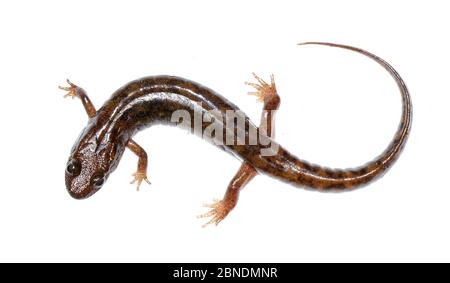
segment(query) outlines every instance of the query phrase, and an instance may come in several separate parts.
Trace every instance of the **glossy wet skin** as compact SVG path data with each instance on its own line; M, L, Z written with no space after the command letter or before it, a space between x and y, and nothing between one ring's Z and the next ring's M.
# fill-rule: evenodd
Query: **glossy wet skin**
M98 131L98 126L94 117L90 122L89 126L85 128L77 141L73 147L72 152L67 162L65 176L66 187L70 195L76 199L81 199L89 197L99 190L105 183L110 174L116 167L126 147L120 143L113 143L108 139L100 139Z
M218 110L224 112L228 110L240 110L233 104L212 90L192 81L172 76L147 77L130 82L115 92L109 100L97 112L92 106L84 105L92 115L87 126L73 148L66 169L66 186L71 196L78 199L89 197L101 188L108 177L116 168L127 145L135 133L156 123L171 124L171 116L175 110L187 110L192 118L196 112L203 114L212 110ZM412 115L411 101L405 84L397 72L384 60L364 50L348 46L325 43L313 43L349 49L365 55L374 60L386 69L397 82L402 96L402 116L399 127L391 143L380 156L362 166L349 169L332 169L309 163L296 157L280 146L276 154L271 156L261 155L261 149L266 147L260 144L252 145L224 145L227 150L245 162L247 167L257 171L299 186L321 190L344 191L364 185L382 176L399 156L406 142L410 130ZM247 119L247 127L256 127ZM210 123L203 123L202 127L204 131ZM237 134L237 128L227 129ZM84 104L87 97L80 96ZM274 103L278 105L279 99L275 97Z
M115 92L112 96L89 120L87 126L73 146L66 168L65 180L67 189L72 197L79 199L89 197L100 189L108 177L116 168L129 141L135 133L154 124L168 124L173 125L177 124L171 121L172 114L178 110L186 110L194 118L194 112L206 112L213 109L228 110L238 110L236 106L208 88L188 80L169 76L158 76L144 78L130 82ZM203 123L203 130L210 123Z
M178 120L173 121L173 114L178 111L187 112L191 123L181 125L194 133L197 126L192 118L218 111L223 115L229 110L237 111L239 108L214 91L195 82L172 76L156 76L142 78L131 82L118 89L104 105L97 111L84 90L67 80L69 87L59 87L69 92L65 96L77 97L81 100L90 120L73 147L66 168L65 180L67 189L72 197L79 199L87 198L99 190L105 183L107 178L116 168L125 149L130 149L138 158L137 172L133 174L138 189L143 180L150 183L147 177L147 154L143 148L131 138L136 133L155 124L178 125ZM234 141L238 140L236 134L243 131L246 137L251 133L261 132L257 144L226 144L218 146L241 159L242 165L229 184L223 199L206 206L212 209L199 217L212 217L205 225L222 221L236 205L240 190L260 172L298 186L325 191L344 191L362 186L382 176L398 158L408 138L412 117L412 107L408 89L399 74L385 61L376 55L355 47L330 43L310 42L299 45L314 44L325 45L352 50L370 58L387 70L397 83L402 97L402 115L398 129L393 139L384 152L373 160L361 166L348 169L334 169L312 164L296 157L280 146L275 147L268 156L262 152L267 146L260 143L261 138L276 145L272 134L273 116L271 111L277 110L280 102L273 76L269 84L254 74L257 83L247 83L257 91L252 93L264 104L260 127L256 127L244 113L241 117L245 119L245 124L221 124L224 136L228 133L234 135ZM202 134L209 125L209 122L201 121ZM170 146L177 146L177 141L170 141Z

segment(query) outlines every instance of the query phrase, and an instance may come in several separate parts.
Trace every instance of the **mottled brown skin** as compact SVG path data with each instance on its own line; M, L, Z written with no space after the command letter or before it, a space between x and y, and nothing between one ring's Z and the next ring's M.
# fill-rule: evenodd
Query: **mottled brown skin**
M224 113L227 110L240 110L233 104L212 90L192 81L172 76L153 76L132 81L116 91L97 112L84 90L69 82L70 86L62 89L69 91L68 96L80 98L90 119L87 126L82 132L72 149L66 171L66 186L71 196L77 199L89 197L101 188L110 174L115 170L126 147L135 153L139 158L137 171L134 175L139 187L142 181L148 181L146 176L147 162L147 153L131 138L138 132L154 124L177 125L170 120L175 110L187 110L192 118L196 112L204 114L212 110L218 110ZM362 166L352 169L332 169L314 165L298 159L280 146L274 156L261 156L261 149L269 147L261 144L253 145L248 144L242 145L235 144L220 146L242 160L243 164L229 185L223 200L207 206L213 210L199 217L213 217L207 224L212 223L218 224L235 207L240 190L259 172L304 187L325 191L329 190L340 191L356 188L381 176L396 160L404 146L410 129L412 112L409 94L405 84L397 72L384 60L364 50L350 46L317 42L299 44L320 44L352 50L372 58L387 70L397 82L402 96L402 116L398 131L388 148L376 159ZM280 101L273 79L269 85L255 75L258 84L248 83L256 88L255 94L264 104L260 128L256 127L245 115L245 132L252 130L264 132L268 138L272 138L273 119L271 110L277 110ZM224 133L231 131L236 135L239 125L235 125L234 129L224 129ZM202 122L203 131L211 122ZM191 121L192 128L195 121Z

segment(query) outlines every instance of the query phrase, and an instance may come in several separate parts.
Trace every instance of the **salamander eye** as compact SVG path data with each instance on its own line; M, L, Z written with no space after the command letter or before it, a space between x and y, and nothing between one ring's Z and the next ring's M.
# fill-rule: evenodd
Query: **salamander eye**
M75 161L76 160L72 160L70 161L69 161L66 168L66 172L70 175L74 177L79 175L81 170L81 166L80 166L79 162Z
M91 181L91 185L95 187L93 188L99 188L104 184L105 180L104 174L102 173L97 173L92 177Z

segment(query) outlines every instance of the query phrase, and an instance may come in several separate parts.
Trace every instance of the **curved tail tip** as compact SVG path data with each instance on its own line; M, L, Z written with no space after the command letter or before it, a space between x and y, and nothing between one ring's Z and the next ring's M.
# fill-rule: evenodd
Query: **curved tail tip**
M307 42L301 42L296 44L299 45L321 45L334 46L338 46L338 44L326 42L318 42L311 41Z

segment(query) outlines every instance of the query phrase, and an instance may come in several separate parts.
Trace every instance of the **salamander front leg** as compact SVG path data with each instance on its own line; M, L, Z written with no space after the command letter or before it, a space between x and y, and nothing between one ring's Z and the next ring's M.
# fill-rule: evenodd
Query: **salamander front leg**
M128 149L129 149L139 157L137 172L133 174L134 179L131 183L137 182L137 189L138 191L143 180L150 184L146 174L147 166L147 155L144 149L141 147L134 141L130 139L127 145ZM96 110L93 104L89 98L85 90L71 82L67 79L68 86L66 87L59 86L60 89L67 91L67 94L63 97L70 97L74 98L77 97L81 100L85 110L89 118L91 118L96 114Z
M92 102L91 102L84 89L81 88L71 82L68 79L66 80L69 86L65 87L59 86L60 89L67 91L67 94L63 97L72 97L73 100L76 96L77 97L81 100L86 112L89 117L90 118L94 116L96 112L96 110Z
M209 212L198 216L200 218L211 217L210 221L203 225L203 228L210 224L219 224L230 212L236 205L238 200L240 190L255 176L257 175L257 172L251 164L247 162L243 162L243 163L234 177L228 186L227 190L223 199L221 200L217 200L212 204L204 206L212 208ZM271 77L271 81L270 85L253 73L253 75L258 82L259 83L250 83L246 82L247 85L253 86L256 90L256 92L249 92L249 94L257 96L259 101L264 102L263 111L261 119L260 131L270 137L273 137L273 129L274 115L273 111L278 109L280 103L280 99L277 93L273 75Z
M148 161L147 154L144 149L140 146L134 141L130 139L128 142L127 147L134 153L138 156L138 164L136 173L132 174L133 177L134 175L134 180L130 183L132 184L136 182L137 182L137 189L139 192L139 188L142 182L142 181L146 181L150 186L150 182L147 177L147 165Z

